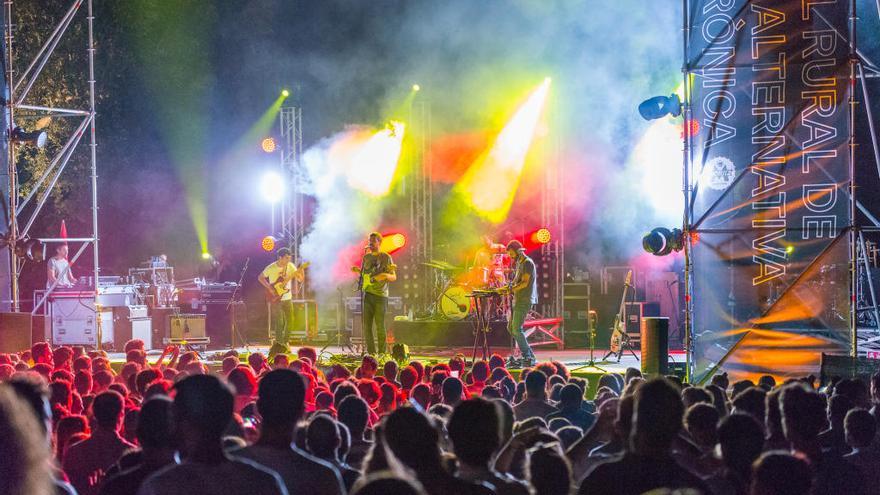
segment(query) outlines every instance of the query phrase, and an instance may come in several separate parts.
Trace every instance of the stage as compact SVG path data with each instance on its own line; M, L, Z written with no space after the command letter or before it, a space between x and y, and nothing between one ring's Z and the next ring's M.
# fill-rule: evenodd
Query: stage
M605 349L594 349L595 366L585 366L589 359L589 349L567 349L563 350L534 348L538 363L552 360L561 362L569 369L571 375L589 379L588 397L593 398L599 377L606 373L625 373L626 369L631 367L640 369L640 351L633 353L625 352L619 361L612 359L608 361L598 362L609 351ZM409 361L416 360L431 365L446 361L461 353L469 362L473 353L473 347L409 347ZM360 360L360 353L353 352L352 348L335 346L323 347L313 346L321 352L319 359L319 367L326 368L335 363L342 363L350 367L356 366ZM684 371L685 351L675 350L669 352L669 374L680 374L679 370ZM203 360L213 368L219 370L225 351L210 350L202 353ZM260 352L268 356L269 347L265 345L254 345L247 348L236 348L242 361L245 362L249 353ZM111 353L110 357L114 368L121 367L125 360L124 353ZM506 358L512 350L505 346L491 349L491 353L497 353ZM162 353L157 350L148 351L148 361L153 362ZM516 377L521 370L517 368L510 368L511 373ZM292 347L291 352L295 353L297 347Z

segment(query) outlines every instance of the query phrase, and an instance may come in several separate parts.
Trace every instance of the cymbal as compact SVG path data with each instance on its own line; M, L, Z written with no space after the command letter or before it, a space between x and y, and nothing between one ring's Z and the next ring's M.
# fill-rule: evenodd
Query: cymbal
M453 265L447 262L439 260L429 260L431 261L422 263L422 265L445 271L454 271L461 270L461 268Z

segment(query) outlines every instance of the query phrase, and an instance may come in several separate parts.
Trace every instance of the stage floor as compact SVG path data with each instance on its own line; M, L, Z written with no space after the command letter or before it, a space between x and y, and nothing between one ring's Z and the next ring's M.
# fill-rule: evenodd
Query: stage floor
M588 349L565 349L565 350L533 348L538 362L553 360L561 362L567 366L572 375L588 379L590 383L588 396L593 397L599 376L605 373L623 373L630 367L641 369L640 352L630 353L626 351L619 361L612 359L608 361L599 361L607 354L608 349L595 349L593 353L597 365L586 367L590 354ZM468 361L473 355L473 347L410 347L410 360L416 360L433 365L445 361L458 354L463 354ZM334 363L343 363L349 366L359 364L360 354L349 347L334 346L323 347L313 346L321 352L319 359L319 366L328 366ZM203 358L214 368L219 369L224 351L210 350L202 353ZM269 347L265 345L254 345L247 348L236 348L243 361L249 353L260 352L267 356ZM676 363L685 363L685 352L680 350L669 351L669 360L670 368ZM110 353L111 361L116 365L121 366L125 359L124 353ZM506 358L512 351L507 347L499 347L491 350ZM153 361L161 354L158 350L148 351L148 360ZM519 369L510 369L514 376L518 375ZM290 349L295 352L297 345Z

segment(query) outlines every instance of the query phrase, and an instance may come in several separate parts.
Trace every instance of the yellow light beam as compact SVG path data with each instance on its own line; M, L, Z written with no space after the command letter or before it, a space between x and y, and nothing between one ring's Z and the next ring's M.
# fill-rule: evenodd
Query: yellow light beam
M348 168L347 177L348 184L352 187L374 197L380 197L385 195L389 192L400 157L406 127L403 122L391 121L387 127L374 133L355 153L350 167Z
M551 82L550 78L546 78L517 110L498 135L489 150L479 157L466 173L456 188L478 213L494 223L500 223L506 218L517 191L523 167L544 107Z

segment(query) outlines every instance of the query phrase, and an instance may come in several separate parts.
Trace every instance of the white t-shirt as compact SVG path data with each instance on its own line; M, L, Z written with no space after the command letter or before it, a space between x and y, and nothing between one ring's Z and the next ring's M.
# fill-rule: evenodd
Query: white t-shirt
M74 280L72 278L68 260L65 258L58 259L53 257L47 261L48 269L52 270L55 276L59 281L57 287L69 287L74 285ZM51 280L47 280L47 289L52 286Z
M282 295L281 300L292 300L293 278L297 270L296 266L292 262L288 262L286 268L278 266L277 262L273 262L263 270L262 275L268 279L270 284L273 284L282 278L286 278L289 279L286 287L286 292Z
M149 477L138 490L138 495L177 495L216 494L275 495L289 495L280 477L269 469L246 460L237 459L217 464L206 464L185 461L181 464L168 466Z

